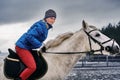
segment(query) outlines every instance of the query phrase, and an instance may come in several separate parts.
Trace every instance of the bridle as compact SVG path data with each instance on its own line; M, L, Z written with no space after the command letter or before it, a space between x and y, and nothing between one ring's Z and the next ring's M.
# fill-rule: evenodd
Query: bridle
M90 49L89 53L92 54L95 52L96 52L100 51L102 55L104 53L102 51L105 49L103 45L104 44L113 40L112 48L114 45L114 40L112 39L106 40L108 41L100 42L91 36L90 33L99 29L95 29L93 30L92 30L88 32L84 30L85 33L87 34L89 42L90 48ZM100 46L100 49L96 50L93 50L92 47L91 40L92 40Z
M103 43L104 44L111 41L112 40L113 40L112 48L114 44L114 40L113 39L110 39L101 43L102 42L100 42L91 36L90 33L97 30L98 29L93 29L95 30L92 30L88 32L84 30L84 31L88 37L90 49L90 51L86 51L78 52L47 52L49 51L43 53L57 54L75 54L86 53L93 54L95 52L101 52L102 55L104 53L102 52L104 49ZM91 40L92 40L100 46L100 49L96 50L93 50L92 47Z

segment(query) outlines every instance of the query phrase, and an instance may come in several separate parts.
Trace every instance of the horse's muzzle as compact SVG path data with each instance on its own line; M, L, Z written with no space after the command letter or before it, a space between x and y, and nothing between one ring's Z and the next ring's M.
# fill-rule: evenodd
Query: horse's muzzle
M109 46L105 47L105 49L106 51L112 53L110 54L115 54L120 52L120 50L118 46Z

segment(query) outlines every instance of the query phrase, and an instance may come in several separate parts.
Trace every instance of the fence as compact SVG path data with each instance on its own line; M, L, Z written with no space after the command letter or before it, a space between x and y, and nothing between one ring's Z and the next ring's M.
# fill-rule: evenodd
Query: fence
M86 57L81 60L79 60L79 61L75 67L78 67L76 68L81 67L120 67L120 55L113 57L115 56L111 56L99 55L87 55Z

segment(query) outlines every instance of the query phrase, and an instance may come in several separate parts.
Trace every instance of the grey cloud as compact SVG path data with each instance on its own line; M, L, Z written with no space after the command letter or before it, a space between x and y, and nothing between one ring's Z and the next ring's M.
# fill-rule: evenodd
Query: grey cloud
M108 18L108 17L112 17L113 19L116 18L117 15L119 18L120 10L120 5L115 5L118 4L120 1L114 0L117 2L112 2L112 0L111 1L107 0L89 0L85 1L83 0L81 3L81 0L79 1L77 3L77 1L70 4L64 5L66 6L63 12L64 13L63 17L66 17L66 15L69 19L68 23L69 22L76 21L82 18L84 19L85 18L90 18L96 20L94 21L104 20Z
M39 13L40 13L40 11L42 8L44 4L44 2L40 0L2 0L0 3L0 24L16 22L23 22L27 20L31 19L36 15Z
M0 3L0 24L12 23L19 22L23 22L34 18L39 16L44 17L40 15L43 14L44 9L50 8L54 8L58 14L58 18L64 19L59 23L64 24L68 24L73 22L80 21L82 19L87 18L92 19L96 21L105 20L109 19L109 17L115 19L113 18L117 18L118 19L120 12L120 0L74 0L76 1L72 0L2 0Z

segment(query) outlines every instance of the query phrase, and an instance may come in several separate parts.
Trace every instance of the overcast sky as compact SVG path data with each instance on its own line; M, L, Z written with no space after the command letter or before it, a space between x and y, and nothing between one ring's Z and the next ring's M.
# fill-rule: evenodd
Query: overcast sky
M13 45L20 36L23 33L35 22L39 20L44 18L44 14L46 10L50 9L54 9L56 11L57 15L57 19L54 25L53 24L54 28L51 32L50 30L49 39L53 37L54 37L60 33L62 33L70 31L75 31L81 28L81 23L83 19L89 23L87 24L91 24L99 28L100 28L107 25L109 22L112 23L118 23L116 22L120 21L120 0L0 0L0 40L1 47L0 45L0 50L6 50L5 48L11 47L11 45Z

